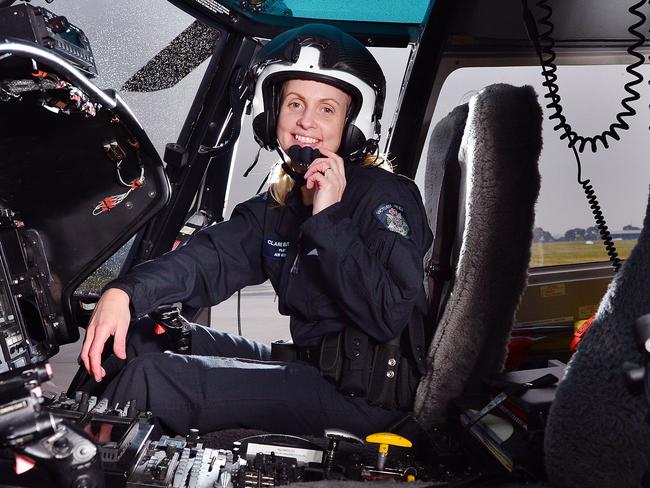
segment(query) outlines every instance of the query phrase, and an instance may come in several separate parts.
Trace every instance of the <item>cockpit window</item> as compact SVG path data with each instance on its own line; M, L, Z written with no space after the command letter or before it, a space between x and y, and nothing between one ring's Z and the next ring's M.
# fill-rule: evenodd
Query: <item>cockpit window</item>
M590 205L582 187L577 181L577 171L573 154L554 127L558 124L549 118L548 100L543 96L546 92L539 66L492 67L468 67L454 70L444 82L433 117L431 128L456 106L466 102L481 89L493 83L508 83L514 85L532 85L538 94L544 114L543 131L543 147L539 162L542 184L537 204L531 258L531 268L585 263L608 262L609 257L603 243ZM638 155L643 154L647 138L647 124L643 117L638 116L629 120L630 130L620 132L620 141L610 140L608 149L593 153L588 149L582 155L582 177L589 180L595 192L612 239L621 260L627 258L636 243L642 227L647 198L650 169ZM582 133L597 133L609 125L620 108L620 100L627 96L623 86L632 77L625 72L625 65L601 65L559 66L558 77L563 97L564 113L576 130ZM419 165L416 181L423 182L426 168L426 150ZM648 77L648 69L644 66L639 69L644 77ZM638 111L644 106L638 102L635 106Z
M162 157L166 143L176 141L208 63L206 60L175 85L163 90L145 93L124 90L122 85L196 20L170 3L147 0L143 2L57 2L50 4L43 0L32 0L31 5L45 8L65 17L73 24L83 29L90 42L97 66L98 76L90 80L99 88L116 90L131 109ZM156 12L156 16L150 16L152 11ZM160 73L161 78L166 73Z
M253 13L257 12L272 15L297 17L301 18L334 20L412 24L419 24L423 22L430 2L429 0L410 0L406 2L397 2L393 0L331 0L325 1L315 0L225 0L219 3L238 9L243 8Z
M148 92L127 91L123 89L123 84L191 25L195 19L170 3L151 0L133 3L129 2L57 2L50 4L43 0L32 0L32 5L50 10L64 16L73 24L81 28L89 39L97 66L98 76L90 79L99 89L115 90L126 103L144 128L158 153L162 156L167 143L176 141L208 64L208 59L198 64L193 60L185 60L199 65L176 84L165 89ZM81 284L75 292L77 296L97 296L104 285L119 274L132 243L132 239ZM156 72L147 71L148 76L156 76ZM151 80L152 85L163 85ZM156 16L149 15L155 9ZM161 80L166 73L160 73ZM69 144L74 144L75 140L71 139Z

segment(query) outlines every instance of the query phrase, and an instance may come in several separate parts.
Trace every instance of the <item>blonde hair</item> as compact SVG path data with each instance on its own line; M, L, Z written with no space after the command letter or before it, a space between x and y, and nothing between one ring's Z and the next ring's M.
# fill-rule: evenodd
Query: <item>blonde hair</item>
M287 196L294 186L294 180L286 173L282 167L282 161L278 161L272 169L270 177L269 192L272 197L279 206L286 206L286 200ZM361 166L372 167L378 167L393 173L393 167L387 156L383 154L368 154L361 163Z

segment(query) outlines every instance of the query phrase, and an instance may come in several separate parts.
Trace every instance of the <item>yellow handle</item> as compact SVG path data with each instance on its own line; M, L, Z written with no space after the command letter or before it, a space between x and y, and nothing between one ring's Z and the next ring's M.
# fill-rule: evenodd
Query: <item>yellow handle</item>
M379 444L379 452L386 454L388 451L388 446L391 445L402 447L412 447L412 442L405 438L399 435L387 432L380 432L366 436L366 442Z

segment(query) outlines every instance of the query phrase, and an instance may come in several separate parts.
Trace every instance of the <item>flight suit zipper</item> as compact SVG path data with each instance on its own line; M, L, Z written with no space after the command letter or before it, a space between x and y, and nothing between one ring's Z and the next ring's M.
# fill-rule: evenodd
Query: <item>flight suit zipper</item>
M301 243L303 234L301 229L298 235L296 246L297 253L292 264L290 271L290 275L298 275L300 267L301 253Z

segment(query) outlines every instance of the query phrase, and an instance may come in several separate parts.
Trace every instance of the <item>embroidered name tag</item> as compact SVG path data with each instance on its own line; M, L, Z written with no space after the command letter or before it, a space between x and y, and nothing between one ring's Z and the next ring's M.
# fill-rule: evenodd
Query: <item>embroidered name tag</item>
M405 217L403 208L399 205L391 203L385 203L377 207L374 211L375 216L387 230L397 233L405 237L409 237L410 233L410 229Z
M269 258L276 259L283 259L287 257L287 254L290 243L289 241L285 241L266 238L264 242L263 249L264 256Z

